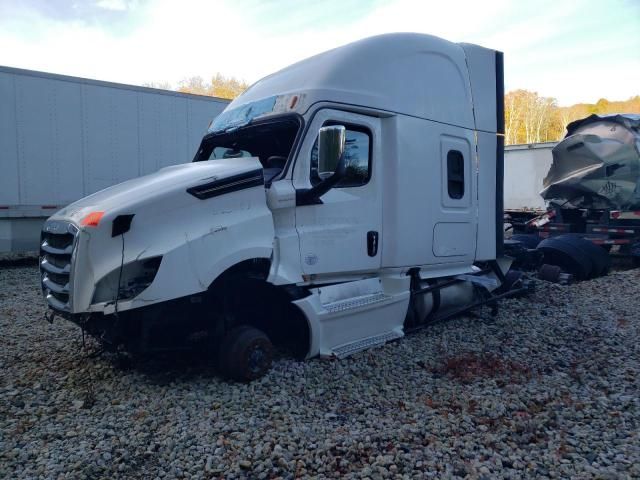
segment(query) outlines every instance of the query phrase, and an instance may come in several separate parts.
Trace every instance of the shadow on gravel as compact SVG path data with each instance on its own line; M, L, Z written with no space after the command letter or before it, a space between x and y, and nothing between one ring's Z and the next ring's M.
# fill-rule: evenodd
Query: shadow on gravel
M18 256L16 257L10 257L6 258L0 257L0 268L16 268L38 266L38 256Z
M103 353L102 358L106 361L116 370L122 372L131 372L141 375L149 385L166 386L172 384L186 384L195 380L210 379L225 381L215 364L215 356L206 351L177 351L148 354L143 356L132 356L123 354ZM276 351L274 362L287 357L285 353Z
M204 352L182 351L184 352L168 352L149 354L142 356L133 356L122 354L103 353L102 358L116 370L123 372L130 372L142 375L147 383L154 385L163 386L173 383L186 383L197 378L221 378L211 358Z

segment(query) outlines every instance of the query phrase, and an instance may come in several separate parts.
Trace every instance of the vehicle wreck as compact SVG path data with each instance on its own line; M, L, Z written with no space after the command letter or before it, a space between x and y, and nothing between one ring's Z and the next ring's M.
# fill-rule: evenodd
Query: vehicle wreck
M568 125L565 139L552 149L553 162L544 182L541 194L545 200L559 204L570 204L577 209L581 207L624 210L640 209L640 115L624 114L599 116L594 114L589 117L575 121Z
M615 255L630 258L634 265L640 265L640 114L594 115L569 123L565 138L552 149L553 160L543 183L541 194L548 208L541 215L533 211L507 211L505 221L514 229L512 239L528 248L544 254L544 263L559 267L579 280L597 277L607 273L611 264L610 251L615 247ZM557 270L550 278L560 278Z
M136 352L204 344L226 376L245 381L260 377L270 368L273 345L284 347L299 358L341 357L402 337L407 331L526 290L518 272L509 272L510 260L503 257L502 193L503 91L502 53L469 44L457 44L424 34L390 34L365 39L312 57L262 79L235 100L211 124L192 163L177 165L103 190L61 209L44 224L40 264L44 297L51 311L72 320L109 347Z

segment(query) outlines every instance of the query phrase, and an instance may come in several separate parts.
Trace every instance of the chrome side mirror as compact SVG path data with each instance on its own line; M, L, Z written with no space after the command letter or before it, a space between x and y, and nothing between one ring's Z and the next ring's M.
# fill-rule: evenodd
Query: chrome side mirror
M337 184L345 175L345 163L344 156L346 141L346 127L339 125L335 126L320 127L318 139L318 175L322 181L311 188L296 190L296 206L322 204L321 197Z
M318 176L323 180L338 172L341 166L341 162L344 154L346 141L346 128L340 124L335 126L328 126L320 128L318 140Z

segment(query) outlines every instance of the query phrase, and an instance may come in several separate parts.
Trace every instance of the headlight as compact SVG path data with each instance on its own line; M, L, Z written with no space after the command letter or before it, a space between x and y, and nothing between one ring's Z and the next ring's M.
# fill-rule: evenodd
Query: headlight
M148 287L153 281L161 263L162 257L158 256L128 263L113 270L98 282L93 297L92 304L111 301L132 299L138 295Z

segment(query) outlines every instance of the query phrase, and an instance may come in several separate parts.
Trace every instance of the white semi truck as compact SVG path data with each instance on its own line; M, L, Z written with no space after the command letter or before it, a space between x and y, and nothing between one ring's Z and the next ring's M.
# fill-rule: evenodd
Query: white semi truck
M420 34L390 34L365 39L306 59L260 80L236 99L211 123L192 162L166 168L95 193L55 213L43 227L40 262L43 294L52 312L71 319L108 346L134 351L204 344L218 357L223 374L246 381L262 376L271 366L272 345L282 345L298 357L332 356L341 357L403 336L408 330L505 295L508 261L502 259L503 67L501 52Z

